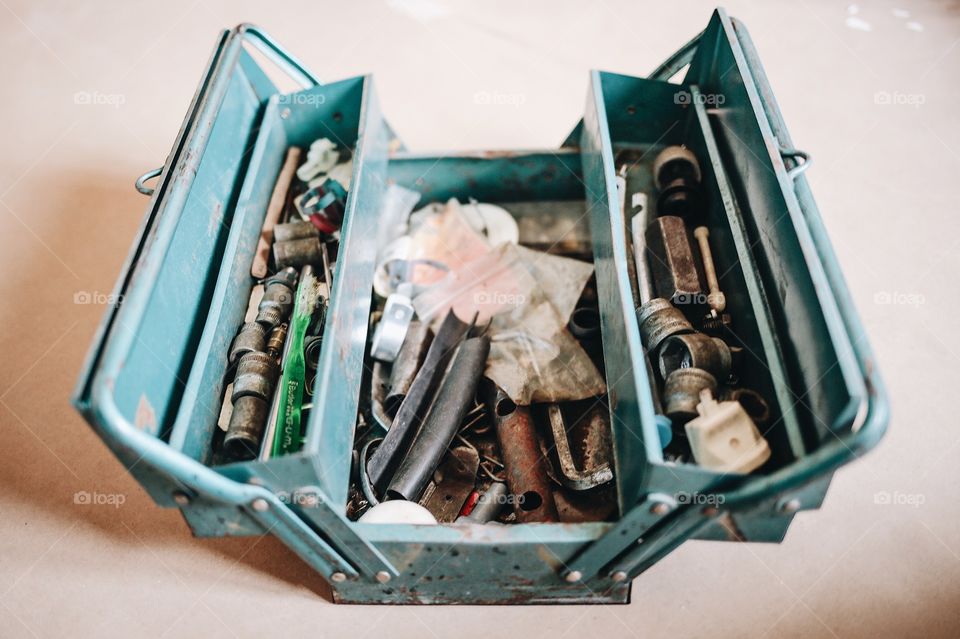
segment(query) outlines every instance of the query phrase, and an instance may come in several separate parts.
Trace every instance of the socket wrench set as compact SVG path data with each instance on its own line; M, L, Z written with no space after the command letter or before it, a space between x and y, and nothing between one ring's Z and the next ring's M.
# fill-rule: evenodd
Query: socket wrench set
M646 78L592 71L584 115L558 149L421 155L407 151L380 112L372 76L322 83L260 29L244 24L221 34L166 165L136 181L151 203L116 290L77 387L73 403L159 506L179 509L196 536L276 536L330 583L335 601L347 603L626 603L633 579L688 539L780 542L797 512L819 507L835 470L877 444L889 421L886 393L804 176L811 158L793 146L744 25L717 9L706 28ZM275 88L278 70L304 87L289 94Z

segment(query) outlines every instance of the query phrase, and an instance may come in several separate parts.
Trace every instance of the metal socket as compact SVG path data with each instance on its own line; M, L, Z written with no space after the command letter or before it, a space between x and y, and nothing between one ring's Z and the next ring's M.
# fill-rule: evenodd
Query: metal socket
M699 262L696 258L690 235L683 220L676 216L664 216L656 219L646 228L645 236L648 261L656 292L659 297L668 299L677 306L690 307L699 313L706 304L706 297L702 283Z
M294 267L298 268L308 265L320 264L323 260L322 246L319 237L308 237L300 239L296 239L280 242L275 242L273 248L275 262L278 268Z
M269 407L268 401L253 395L245 395L234 400L233 409L227 431L223 443L223 451L230 458L236 460L247 460L255 458L259 453Z
M263 326L256 322L247 322L241 327L233 341L228 357L229 364L233 365L246 353L258 351L264 351L265 345L266 332Z
M722 339L712 337L702 333L688 333L690 334L674 335L664 340L660 349L658 359L660 375L665 379L673 372L682 368L698 368L707 371L717 379L724 380L729 376L732 364L732 358L730 349Z
M268 330L272 329L289 315L294 301L294 292L298 274L295 268L289 267L282 270L264 282L264 293L258 307L257 322L263 324Z
M666 379L664 387L665 414L671 419L675 428L679 425L683 424L697 416L697 406L700 402L700 392L708 388L715 395L717 387L717 381L709 372L696 368L681 368L672 372Z
M284 224L279 224L274 227L274 242L285 242L309 238L317 238L321 235L319 231L312 223L305 221L297 221Z
M270 399L275 385L278 371L278 366L275 360L264 352L250 352L240 358L233 384L232 401L236 402L240 398L247 396L253 396L258 397L266 401Z
M594 307L581 307L574 310L569 321L568 327L574 337L582 341L594 339L600 335L600 317L598 309Z
M667 300L663 298L655 298L639 307L638 319L641 336L644 345L648 352L656 353L661 343L670 336L693 332L694 328L682 313Z

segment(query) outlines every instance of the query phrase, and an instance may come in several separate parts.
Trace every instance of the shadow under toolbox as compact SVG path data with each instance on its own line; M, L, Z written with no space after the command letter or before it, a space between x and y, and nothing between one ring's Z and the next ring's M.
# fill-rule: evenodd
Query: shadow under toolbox
M625 603L632 579L688 539L780 542L797 511L818 508L834 471L877 443L889 421L886 394L804 177L810 158L793 147L745 27L718 9L705 30L645 79L593 71L583 118L559 149L424 156L404 152L381 115L371 76L322 84L257 28L244 24L221 35L176 142L153 191L138 179L138 188L153 195L145 222L115 291L119 303L104 318L75 394L74 405L160 506L179 508L196 536L275 535L330 582L336 601L359 603ZM583 470L583 449L568 406L536 402L530 410L533 455L544 455L547 478L494 524L473 523L462 495L433 523L371 523L360 517L380 497L403 490L365 485L374 436L395 428L379 412L378 369L370 352L375 327L388 313L374 292L385 205L396 186L418 192L425 203L481 201L509 212L523 249L577 260L595 273L583 293L596 317L575 314L569 325L602 376L586 439L610 450L611 459L592 474ZM329 181L294 199L306 218L310 249L324 251L312 270L274 247L274 261L291 260L285 323L249 302L261 284L251 274L276 183L293 168L287 150L311 148L308 162L322 162L322 137L343 151L345 196ZM503 421L522 408L501 392L494 401L469 405L454 445L476 463L462 488L475 501L510 474L508 454L495 459L496 437L475 424ZM713 442L694 427L720 419L712 412L736 408L758 426L757 457L747 468L706 463ZM223 408L245 397L244 411L273 411L246 456L226 456ZM299 345L308 375L299 387L275 367L283 348L262 345L272 337ZM305 87L281 95L260 64L265 58ZM430 497L457 468L444 465L423 477ZM279 400L244 377L259 363ZM261 345L240 353L234 337L244 325ZM688 325L677 309L705 320L696 330L669 328L662 318ZM294 395L303 422L284 433ZM297 320L308 281L317 301ZM685 255L695 256L696 268L681 278ZM488 326L483 339L499 347Z

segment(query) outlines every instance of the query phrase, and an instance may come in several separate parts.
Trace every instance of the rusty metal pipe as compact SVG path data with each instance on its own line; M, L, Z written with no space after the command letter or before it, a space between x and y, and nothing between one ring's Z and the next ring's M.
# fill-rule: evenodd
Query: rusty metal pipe
M485 400L493 419L505 469L506 482L511 492L517 521L521 523L556 522L559 518L547 472L547 462L542 453L534 424L528 406L517 406L504 391L492 384L491 389L486 395Z

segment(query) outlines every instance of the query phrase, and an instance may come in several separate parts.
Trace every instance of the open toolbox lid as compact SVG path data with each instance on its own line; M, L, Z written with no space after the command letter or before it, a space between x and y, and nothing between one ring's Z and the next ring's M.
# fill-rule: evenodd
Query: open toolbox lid
M313 75L254 26L242 25L221 34L171 153L159 175L145 221L113 293L123 304L112 307L103 319L72 400L111 449L161 506L177 506L196 517L241 516L232 534L274 533L324 576L397 575L397 570L374 545L344 523L344 513L329 512L335 531L305 520L267 488L235 481L166 444L189 369L189 354L200 338L196 318L202 318L216 282L218 258L224 245L208 240L208 225L219 225L237 203L252 146L267 99L279 92L247 47L252 46L305 87L319 84ZM757 122L748 146L738 143L739 130L724 133L720 114L702 112L715 134L720 156L731 178L728 190L763 225L789 225L796 244L785 248L768 236L760 244L757 269L769 271L782 252L810 269L810 282L801 282L781 300L786 311L771 318L772 326L811 348L791 353L789 374L801 376L807 388L821 387L808 401L834 418L821 429L822 446L779 472L755 478L725 492L722 512L678 503L668 495L650 494L662 458L643 366L636 366L641 349L634 306L617 309L624 334L616 338L621 371L632 371L611 387L621 405L640 413L641 431L629 452L640 466L617 459L617 472L629 477L620 520L566 564L563 575L570 583L602 573L634 576L690 537L713 538L722 518L737 512L736 526L745 539L771 540L781 537L796 510L817 507L834 470L878 442L889 418L885 392L802 171L802 154L794 150L744 27L718 9L706 30L656 70L650 78L666 81L689 65L683 85L729 96L735 108ZM584 170L610 174L612 155L607 120L595 93L600 90L600 75L593 74L587 114L565 144L583 148ZM608 182L602 205L610 241L604 265L626 301L630 300L623 218ZM195 244L169 245L185 206L204 206L210 213L195 231ZM214 264L205 277L164 279L159 268L165 259L177 259L189 270L195 263ZM164 340L154 344L141 343L135 328L151 322ZM811 319L802 306L809 302L823 308L823 317ZM810 340L821 327L830 338L827 349ZM220 135L225 144L209 145L210 138ZM202 196L186 201L190 191Z
M597 259L598 289L603 279L610 289L619 287L618 304L601 304L601 313L618 316L603 326L622 326L625 333L612 336L615 347L605 350L612 411L641 412L640 427L621 440L616 460L621 489L622 517L610 531L587 547L567 566L566 574L584 578L600 571L633 577L688 538L780 541L797 510L818 508L835 470L874 446L886 430L889 412L885 389L803 173L810 163L809 155L794 148L745 27L718 8L706 30L668 59L648 78L663 83L682 77L672 90L681 91L703 128L721 195L746 240L738 248L743 267L751 270L760 289L750 293L770 303L762 312L755 305L765 348L778 354L779 368L771 366L795 461L765 476L716 478L696 467L679 468L665 463L656 429L628 266L627 222L618 202L608 196L616 191L611 131L642 110L642 105L610 112L606 99L620 106L633 78L593 72L586 114L564 144L581 146L585 175L602 172L608 180L605 199L594 203L603 213L592 216L593 231L604 236ZM676 492L664 490L667 484L677 485L683 495L700 494L694 503L678 503ZM708 108L710 96L724 96L723 108ZM800 421L811 426L801 433L797 425Z
M250 49L305 88L320 86L315 77L258 28L245 24L221 33L166 165L137 179L137 189L152 196L146 218L114 291L116 301L102 320L72 401L116 455L161 506L179 506L196 532L202 532L204 520L230 520L229 535L274 533L324 576L397 573L377 549L350 532L344 514L320 507L329 518L328 541L274 493L260 486L237 482L168 445L168 439L188 387L188 379L215 289L233 212L244 205L242 189L266 103L280 93ZM160 176L155 190L145 187L144 180ZM354 168L354 179L360 170L358 161Z

